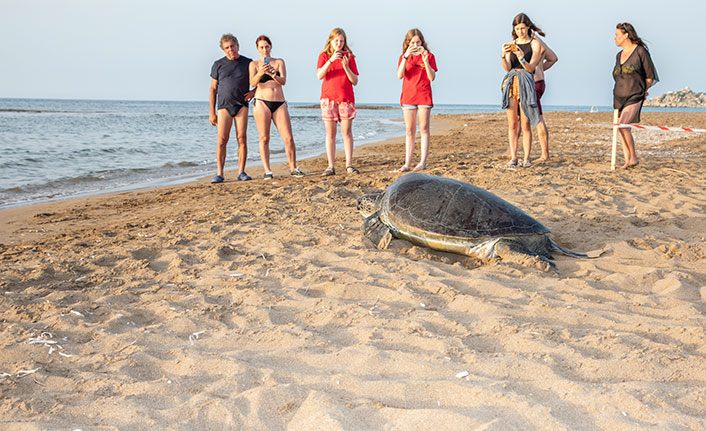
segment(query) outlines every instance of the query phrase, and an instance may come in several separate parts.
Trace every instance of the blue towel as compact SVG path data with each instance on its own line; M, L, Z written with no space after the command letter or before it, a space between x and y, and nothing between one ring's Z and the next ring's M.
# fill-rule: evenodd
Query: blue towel
M523 69L511 69L506 75L504 79L504 85L502 89L502 109L507 109L509 106L509 91L514 77L517 77L519 85L521 109L528 118L534 128L540 121L540 116L536 101L535 85L534 78L532 74Z

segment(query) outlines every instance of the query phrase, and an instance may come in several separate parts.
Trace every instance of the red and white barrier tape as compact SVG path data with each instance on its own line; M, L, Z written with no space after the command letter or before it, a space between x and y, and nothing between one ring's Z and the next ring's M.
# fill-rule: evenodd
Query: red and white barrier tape
M651 126L644 126L636 124L622 124L616 123L612 125L617 128L633 128L645 130L650 130L673 131L698 132L706 132L706 129L697 129L678 127Z
M643 126L636 124L620 124L619 121L618 110L614 109L613 124L612 150L611 159L611 170L615 170L617 153L618 129L625 128L633 128L647 130L674 131L697 132L706 132L706 129L696 129L677 127L651 126Z

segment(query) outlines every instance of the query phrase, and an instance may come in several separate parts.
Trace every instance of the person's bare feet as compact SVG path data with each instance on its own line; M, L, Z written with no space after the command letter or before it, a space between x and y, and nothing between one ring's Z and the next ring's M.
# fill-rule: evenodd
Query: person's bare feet
M635 161L627 162L623 165L623 169L630 169L635 167L638 166L639 162L638 160L633 160Z

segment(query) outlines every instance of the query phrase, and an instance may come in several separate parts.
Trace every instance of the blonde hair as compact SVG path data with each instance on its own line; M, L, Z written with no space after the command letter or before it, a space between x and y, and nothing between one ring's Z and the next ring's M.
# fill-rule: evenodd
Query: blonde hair
M402 54L404 54L407 50L411 41L415 36L419 37L421 42L424 49L428 51L428 47L423 35L421 31L417 28L413 28L408 31L405 37L403 44Z
M331 43L332 40L340 35L344 36L344 42L343 51L348 52L353 57L353 52L349 47L347 41L347 37L343 29L338 27L331 30L324 48L321 52L322 53L326 52L330 55L334 54L334 50Z

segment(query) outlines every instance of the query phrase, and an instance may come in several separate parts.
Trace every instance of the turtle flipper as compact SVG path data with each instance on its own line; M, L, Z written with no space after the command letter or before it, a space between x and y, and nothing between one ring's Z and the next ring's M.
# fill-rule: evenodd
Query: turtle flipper
M364 220L363 225L363 232L364 236L371 240L378 249L387 249L392 239L392 234L390 230L380 219L377 212Z
M582 258L589 258L587 254L575 252L567 249L565 249L550 239L549 240L549 246L551 250L559 252L571 257ZM590 256L591 259L599 256Z
M550 243L549 245L552 250L562 253L568 256L579 258L587 258L592 259L597 258L601 256L605 253L605 250L597 250L585 253L580 253L569 250L562 247L550 239L549 241Z
M554 263L545 257L532 252L521 242L516 240L503 238L499 240L495 245L494 250L498 257L500 257L503 261L512 262L525 266L531 267L535 267L544 271L552 270L556 271L556 267Z

